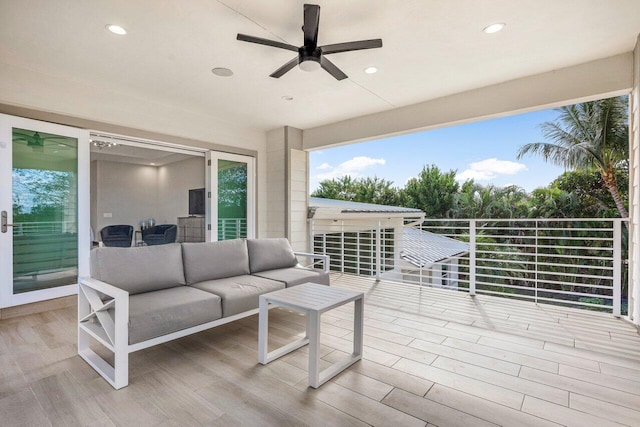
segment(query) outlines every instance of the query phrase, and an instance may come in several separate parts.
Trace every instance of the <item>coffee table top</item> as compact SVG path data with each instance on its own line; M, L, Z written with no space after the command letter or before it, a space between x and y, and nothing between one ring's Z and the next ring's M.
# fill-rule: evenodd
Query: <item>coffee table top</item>
M358 299L364 297L364 293L360 292L343 289L312 283L305 283L300 285L275 291L261 295L261 298L265 298L268 302L289 307L293 309L312 310L323 312Z

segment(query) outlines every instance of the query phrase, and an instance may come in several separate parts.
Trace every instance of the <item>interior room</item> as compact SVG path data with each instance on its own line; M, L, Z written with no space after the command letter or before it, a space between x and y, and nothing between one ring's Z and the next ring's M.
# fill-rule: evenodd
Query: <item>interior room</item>
M91 227L95 244L103 244L100 231L108 226L119 225L131 225L134 231L130 245L143 245L142 230L155 225L177 225L176 241L204 241L204 204L200 204L200 209L190 211L190 190L205 192L205 159L203 153L187 154L166 148L132 145L121 142L113 145L95 136L91 145L91 198Z

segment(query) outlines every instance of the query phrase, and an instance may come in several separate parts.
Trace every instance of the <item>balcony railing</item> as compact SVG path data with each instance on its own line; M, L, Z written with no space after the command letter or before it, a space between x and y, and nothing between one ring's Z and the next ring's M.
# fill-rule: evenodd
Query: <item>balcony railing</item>
M76 229L76 221L42 221L38 222L20 222L14 223L13 230L13 236L34 235L54 235L64 233L75 233Z
M468 292L473 295L478 293L609 312L619 317L622 310L623 290L627 281L626 254L627 232L622 219L498 219L430 220L406 224L401 219L380 221L363 219L311 220L314 253L331 255L331 270L349 273Z
M218 218L218 239L219 241L239 238L243 238L247 237L247 222L246 218Z

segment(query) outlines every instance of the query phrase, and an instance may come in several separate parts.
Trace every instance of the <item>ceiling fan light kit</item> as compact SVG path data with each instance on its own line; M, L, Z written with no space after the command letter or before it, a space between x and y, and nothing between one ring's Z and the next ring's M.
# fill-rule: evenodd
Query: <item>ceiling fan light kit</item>
M376 39L356 41L321 46L317 46L320 9L319 5L304 4L304 24L302 28L304 35L304 42L302 46L298 47L285 43L243 34L237 34L237 40L264 45L297 52L298 56L288 62L272 73L269 77L278 78L296 66L305 71L313 71L322 68L339 81L349 77L324 56L331 54L358 50L378 48L382 47L382 39Z

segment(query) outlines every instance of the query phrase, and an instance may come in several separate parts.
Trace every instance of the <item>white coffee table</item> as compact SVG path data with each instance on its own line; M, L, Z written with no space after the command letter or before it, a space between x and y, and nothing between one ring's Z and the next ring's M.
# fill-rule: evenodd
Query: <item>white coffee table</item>
M266 364L309 343L309 386L317 388L336 375L362 358L363 344L363 305L364 297L363 293L311 283L306 283L300 285L264 294L259 297L259 320L258 359L261 364ZM353 353L343 360L335 363L321 372L319 369L320 325L320 318L322 313L351 302L354 301L354 326ZM268 312L269 305L285 307L306 314L306 337L268 353Z

